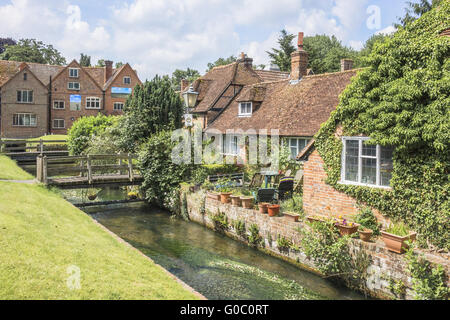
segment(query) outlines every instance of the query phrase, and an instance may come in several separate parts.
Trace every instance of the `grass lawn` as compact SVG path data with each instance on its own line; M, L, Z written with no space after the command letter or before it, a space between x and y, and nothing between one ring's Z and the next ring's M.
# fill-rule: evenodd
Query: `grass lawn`
M40 139L45 140L62 141L66 141L67 139L67 135L46 135L41 137L29 139L27 140L34 141L39 141Z
M16 162L12 160L8 157L6 156L0 155L0 180L31 180L35 178L30 174L26 172L16 165Z
M28 185L4 182L0 183L0 299L198 299L198 297L186 289L159 267L133 249L120 242L94 222L90 217L61 198L58 194L38 185ZM67 269L71 266L79 267L81 278L81 289L70 290L67 284L71 275Z

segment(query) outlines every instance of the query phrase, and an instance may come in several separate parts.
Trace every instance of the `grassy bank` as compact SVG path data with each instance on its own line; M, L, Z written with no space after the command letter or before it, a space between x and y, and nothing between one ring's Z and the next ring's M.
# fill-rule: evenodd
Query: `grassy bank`
M15 161L12 160L8 157L0 155L0 180L31 180L35 178L30 174L26 172L16 165Z
M58 194L38 185L28 185L4 182L0 182L0 277L0 299L196 299L197 297L155 264L150 261L135 250L120 242L97 224L88 216L61 198ZM68 285L74 278L72 272L79 268L81 289L71 290Z

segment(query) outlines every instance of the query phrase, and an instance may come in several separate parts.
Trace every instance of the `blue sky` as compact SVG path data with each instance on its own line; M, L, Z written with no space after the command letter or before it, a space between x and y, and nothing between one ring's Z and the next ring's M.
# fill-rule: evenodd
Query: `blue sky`
M243 51L253 58L256 64L269 64L266 51L275 46L279 31L284 28L292 33L305 32L306 36L318 34L336 35L343 43L358 49L375 32L393 32L392 24L405 12L406 0L376 0L130 0L126 1L110 0L0 0L0 37L35 38L54 45L68 60L79 59L81 52L92 56L92 62L102 59L129 62L143 79L152 77L156 74L170 74L176 69L194 68L203 73L208 62L214 61L219 57L236 56Z

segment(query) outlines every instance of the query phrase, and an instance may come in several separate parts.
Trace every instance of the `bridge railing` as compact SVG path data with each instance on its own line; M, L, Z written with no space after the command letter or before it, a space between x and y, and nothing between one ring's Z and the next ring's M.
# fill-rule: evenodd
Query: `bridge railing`
M136 167L132 161L137 159L137 156L132 154L115 154L113 155L95 155L77 156L57 157L37 156L36 173L37 180L43 183L48 183L49 176L54 176L63 175L71 173L70 176L74 177L73 173L75 173L82 177L87 177L89 184L92 184L94 177L97 173L104 173L108 171L114 171L114 175L122 175L122 172L125 172L130 182L134 181ZM48 174L50 170L51 175ZM51 166L56 165L56 167Z
M9 156L17 155L40 154L50 154L59 153L62 151L67 151L67 142L63 140L53 140L41 139L37 140L23 139L4 139L0 138L0 153ZM53 150L56 145L59 150Z

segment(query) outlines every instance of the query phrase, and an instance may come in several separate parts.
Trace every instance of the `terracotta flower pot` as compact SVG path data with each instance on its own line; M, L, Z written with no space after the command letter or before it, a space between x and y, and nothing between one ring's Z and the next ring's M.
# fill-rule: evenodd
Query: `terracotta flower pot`
M259 209L260 213L265 214L269 213L268 212L268 206L271 204L267 203L260 203L259 205Z
M359 224L357 224L353 223L352 226L337 224L335 225L339 230L341 236L350 235L357 232L359 227Z
M229 203L230 201L230 197L232 193L227 192L223 192L221 193L220 194L220 201L224 204Z
M220 201L220 194L215 192L208 192L207 195L208 198L216 201Z
M406 236L399 236L385 232L386 231L381 231L381 233L382 237L387 249L390 251L401 254L405 252L409 247L406 243L406 241L410 240L411 241L415 241L416 239L416 233L411 233L410 235Z
M285 212L284 215L285 218L290 221L297 222L298 222L300 216L298 214L289 212Z
M242 207L248 209L252 209L254 205L254 198L252 197L240 197L242 205Z
M308 216L306 217L307 219L310 223L317 222L324 222L324 220L314 216Z
M241 206L241 201L240 196L235 196L231 195L230 197L232 205L233 206L237 207Z
M363 230L359 230L359 235L361 240L367 242L369 242L373 234L373 231L370 229L365 229Z
M273 217L278 215L280 210L280 205L269 205L268 208L268 213L270 217Z

